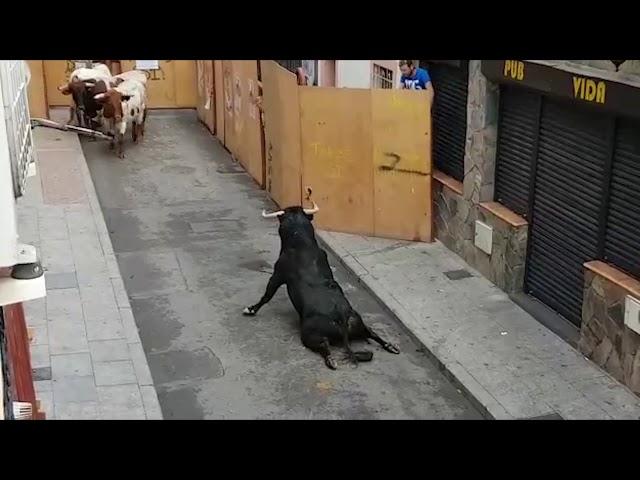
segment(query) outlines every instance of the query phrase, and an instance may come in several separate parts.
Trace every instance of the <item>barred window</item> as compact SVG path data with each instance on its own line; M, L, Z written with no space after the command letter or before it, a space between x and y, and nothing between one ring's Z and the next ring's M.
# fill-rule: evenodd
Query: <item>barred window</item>
M375 88L392 89L394 84L393 79L393 71L389 69L373 63L372 83L372 87Z

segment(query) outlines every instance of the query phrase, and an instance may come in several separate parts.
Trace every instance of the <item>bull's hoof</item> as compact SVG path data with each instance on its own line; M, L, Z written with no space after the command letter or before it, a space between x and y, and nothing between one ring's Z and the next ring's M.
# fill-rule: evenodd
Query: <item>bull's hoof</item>
M121 159L125 159L125 155L124 153L120 153L119 155L118 153L118 158Z
M386 343L384 347L386 351L387 351L394 354L400 354L400 350L398 346L390 343Z
M338 365L334 358L332 356L329 356L325 357L325 362L326 366L330 369L335 370L338 368Z
M253 307L246 307L243 311L243 315L248 316L255 316L256 314L255 308L254 310Z

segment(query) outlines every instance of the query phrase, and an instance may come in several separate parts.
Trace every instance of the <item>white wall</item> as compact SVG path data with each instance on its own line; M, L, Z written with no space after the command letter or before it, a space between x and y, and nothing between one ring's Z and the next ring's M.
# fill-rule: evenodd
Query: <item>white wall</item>
M371 64L371 60L336 60L336 87L345 88L371 88L371 75L372 69Z

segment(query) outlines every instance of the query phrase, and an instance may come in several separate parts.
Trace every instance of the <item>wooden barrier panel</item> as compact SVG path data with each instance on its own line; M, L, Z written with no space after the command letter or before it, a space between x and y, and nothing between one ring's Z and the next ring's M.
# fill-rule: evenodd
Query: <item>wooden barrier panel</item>
M374 236L429 242L432 242L431 157L431 118L429 114L430 109L426 92L402 90L373 89L372 94L372 138L373 142L374 208Z
M199 119L207 126L211 133L215 133L215 114L213 78L213 60L197 60L196 65L198 84L198 99L197 110Z
M283 68L273 61L261 61L261 69L263 89L263 103L265 123L266 187L274 201L281 207L301 205L301 162L299 89L295 75Z
M373 171L371 167L372 137L371 89L344 89L309 87L299 87L301 132L303 187L312 186L313 198L322 208L315 217L315 223L318 228L335 230L350 233L374 233Z
M234 118L234 104L233 85L234 73L233 69L234 65L234 61L223 60L222 63L223 68L224 110L224 126L225 132L224 137L224 146L230 151L235 158L237 154L235 129Z
M159 60L159 70L147 71L147 95L149 108L196 108L198 104L198 94L196 62L192 60ZM75 68L75 62L71 60L44 60L44 70L46 97L50 106L69 106L71 101L69 96L62 95L58 90L58 86L67 82L70 75ZM120 64L123 71L134 70L136 65L134 60L121 60Z
M44 65L43 60L27 60L31 75L31 79L28 88L29 113L32 118L49 118L48 105L46 95L44 71Z
M399 90L298 87L295 76L272 61L262 61L263 100L267 157L267 190L281 207L300 204L308 185L313 189L313 198L321 207L315 218L316 227L328 230L416 241L432 242L431 157L431 125L429 100L425 92Z
M214 96L215 104L215 115L216 135L220 142L224 145L225 139L225 115L224 113L225 109L224 90L223 67L223 60L214 60L214 86L215 92Z
M196 108L198 99L196 66L196 62L192 60L159 60L159 70L146 71L147 77L147 95L149 108ZM122 71L134 70L136 66L135 60L121 60Z
M71 97L61 94L57 87L69 81L69 76L75 69L75 63L71 60L44 60L44 69L46 92L46 96L50 107L67 106L71 106Z
M238 150L238 160L252 177L260 186L264 186L264 156L262 136L262 130L259 110L255 103L258 93L258 64L256 60L234 61L235 82L239 82L239 89L237 84L234 85L234 95L241 97L238 102L240 111L239 116L234 109L236 130L236 136L239 140Z

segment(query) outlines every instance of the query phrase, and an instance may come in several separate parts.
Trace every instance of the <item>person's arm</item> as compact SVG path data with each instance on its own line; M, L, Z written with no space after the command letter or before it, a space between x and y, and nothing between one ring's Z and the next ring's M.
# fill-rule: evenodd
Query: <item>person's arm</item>
M400 80L400 84L399 89L403 89L407 88L405 86L404 78L401 74Z

